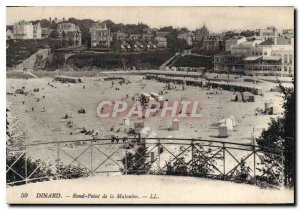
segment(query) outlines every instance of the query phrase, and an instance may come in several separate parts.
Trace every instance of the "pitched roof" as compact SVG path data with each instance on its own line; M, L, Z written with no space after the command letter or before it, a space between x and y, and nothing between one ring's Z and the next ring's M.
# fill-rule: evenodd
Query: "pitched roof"
M287 38L283 37L278 37L277 40L277 44L280 45L289 45L291 44L291 40ZM267 39L267 40L261 43L260 45L273 45L275 44L273 40L271 39Z
M281 57L279 56L263 56L263 60L276 61L282 60L281 59Z
M244 61L254 61L259 59L263 57L261 56L251 56L246 58L245 57Z

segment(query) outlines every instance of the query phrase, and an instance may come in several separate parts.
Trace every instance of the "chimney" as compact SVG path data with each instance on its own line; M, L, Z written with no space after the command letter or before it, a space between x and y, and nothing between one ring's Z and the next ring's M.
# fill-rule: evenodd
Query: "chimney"
M274 38L274 45L277 45L278 44L278 40L277 36L275 37Z

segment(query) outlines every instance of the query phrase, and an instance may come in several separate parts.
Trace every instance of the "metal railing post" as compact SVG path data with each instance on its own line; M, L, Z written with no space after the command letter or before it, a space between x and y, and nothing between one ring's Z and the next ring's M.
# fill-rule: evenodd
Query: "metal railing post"
M91 160L90 164L92 175L93 176L94 175L93 166L93 140L90 141L91 154L91 158L90 162Z
M158 149L159 153L158 158L158 171L162 170L161 169L160 157L162 152L161 151L161 142L159 138L158 140Z
M28 175L27 166L28 166L27 161L27 148L25 145L25 167L24 165L25 169L25 182L27 185L28 182L28 178L27 180Z
M60 165L60 143L57 143L57 175L59 178L60 174L59 172L61 171L59 171Z
M193 167L194 153L194 140L192 140L191 143L191 156L192 154L191 161L191 169L193 172Z
M254 158L253 157L254 165L253 169L254 175L254 180L255 186L257 184L256 175L256 150L255 145L252 146L253 150L253 154Z
M129 146L129 144L126 139L125 146L125 167L124 165L125 169L125 175L127 175L128 167L127 156L128 158L127 146Z
M225 148L225 144L224 142L222 147L223 151L223 180L225 180L226 176L226 153Z
M283 180L283 185L285 185L285 171L284 160L285 156L284 158L284 152L282 151L280 152L281 158L281 176Z

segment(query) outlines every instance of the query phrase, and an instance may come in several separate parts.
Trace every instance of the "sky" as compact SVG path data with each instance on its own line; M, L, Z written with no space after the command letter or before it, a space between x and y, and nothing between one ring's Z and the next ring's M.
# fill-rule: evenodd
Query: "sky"
M61 19L64 17L67 19L71 17L82 19L104 20L109 19L116 23L133 24L140 22L147 24L151 27L158 28L170 25L174 27L186 27L191 30L202 27L205 22L210 32L222 32L228 30L248 29L253 30L260 28L265 28L268 26L274 26L279 29L294 28L294 7L160 7L94 7L7 7L6 12L6 24L10 25L20 20L28 20L49 19L49 17Z

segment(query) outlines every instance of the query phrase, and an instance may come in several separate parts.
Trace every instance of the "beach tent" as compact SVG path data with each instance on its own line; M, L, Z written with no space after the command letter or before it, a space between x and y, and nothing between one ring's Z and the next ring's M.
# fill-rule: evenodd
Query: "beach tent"
M234 116L233 115L229 117L231 118L233 127L237 126L236 125L236 120Z
M165 99L163 96L159 96L157 99L158 103L159 101L160 107L161 108L163 108Z
M147 102L148 102L150 97L151 97L150 94L146 93L142 93L141 96L141 98Z
M128 118L124 118L124 124L128 126L130 126L130 120Z
M226 126L228 130L233 130L233 123L231 118L227 118L225 122L225 126Z
M179 130L179 121L176 117L172 122L171 130Z
M219 128L219 135L218 136L222 138L228 137L227 130L227 126L225 125L221 125Z
M150 94L153 98L157 99L159 96L159 94L152 92L150 92Z

